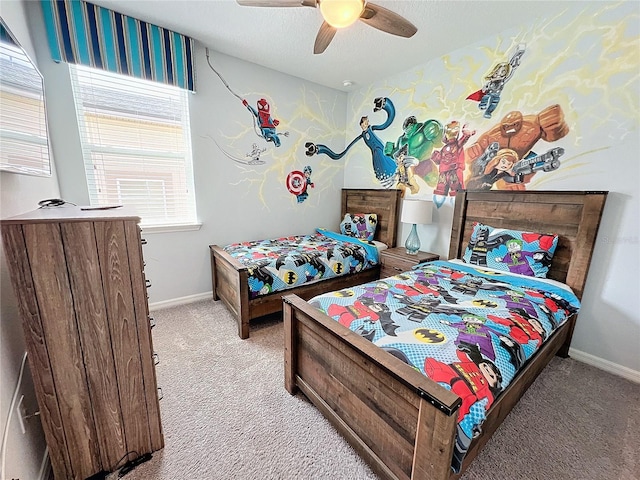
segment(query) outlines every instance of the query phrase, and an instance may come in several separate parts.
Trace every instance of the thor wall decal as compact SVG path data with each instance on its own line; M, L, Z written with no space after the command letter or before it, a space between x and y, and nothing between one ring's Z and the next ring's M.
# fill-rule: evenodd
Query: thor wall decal
M492 114L498 105L502 91L505 85L512 77L516 68L520 65L520 61L525 51L525 44L520 44L508 62L501 62L495 65L491 71L485 77L485 83L481 89L471 94L466 98L469 100L479 101L478 108L484 111L484 118L491 118Z

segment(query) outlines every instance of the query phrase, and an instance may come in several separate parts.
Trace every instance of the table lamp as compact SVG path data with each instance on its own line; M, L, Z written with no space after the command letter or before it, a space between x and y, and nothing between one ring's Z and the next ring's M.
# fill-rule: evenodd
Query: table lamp
M432 221L432 201L413 199L404 199L402 203L401 218L401 222L412 224L411 231L406 240L405 245L407 254L415 255L419 250L421 245L417 232L417 224L430 224Z

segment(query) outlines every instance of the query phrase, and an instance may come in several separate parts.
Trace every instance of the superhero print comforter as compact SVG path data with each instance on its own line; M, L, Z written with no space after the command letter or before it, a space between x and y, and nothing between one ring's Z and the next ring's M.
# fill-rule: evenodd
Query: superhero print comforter
M309 303L342 324L405 362L461 397L462 404L459 410L457 441L452 462L453 469L458 472L473 437L479 433L487 412L496 398L511 382L518 372L560 325L579 309L579 301L569 288L556 282L450 262L439 261L419 266L413 270L396 276L315 297Z
M236 243L223 247L225 251L248 268L250 299L256 297L299 286L303 284L330 278L359 272L378 264L378 250L374 243L318 228L316 233L312 235L282 237L275 239Z

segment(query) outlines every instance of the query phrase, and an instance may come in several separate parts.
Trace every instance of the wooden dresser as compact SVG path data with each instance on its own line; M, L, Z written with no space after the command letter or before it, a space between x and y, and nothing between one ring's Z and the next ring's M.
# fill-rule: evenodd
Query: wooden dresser
M164 444L160 417L140 234L139 217L125 209L83 211L74 205L36 210L1 222L5 254L23 322L29 360L50 458L56 479L83 479L102 471L112 471L127 461L162 448Z

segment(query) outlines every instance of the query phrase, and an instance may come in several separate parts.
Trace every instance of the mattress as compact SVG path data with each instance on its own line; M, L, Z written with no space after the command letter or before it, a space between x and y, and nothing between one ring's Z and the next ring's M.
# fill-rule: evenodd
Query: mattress
M445 261L437 261L417 266L414 270L374 282L314 297L309 303L345 326L393 355L461 397L462 401L458 417L458 434L452 465L455 472L459 470L471 440L481 432L482 424L491 405L528 361L566 320L578 311L580 304L570 288L558 282Z
M273 239L234 243L222 249L248 269L250 299L309 283L360 272L379 264L378 250L385 245L358 239L323 229L317 229L316 233L309 235L297 235Z

